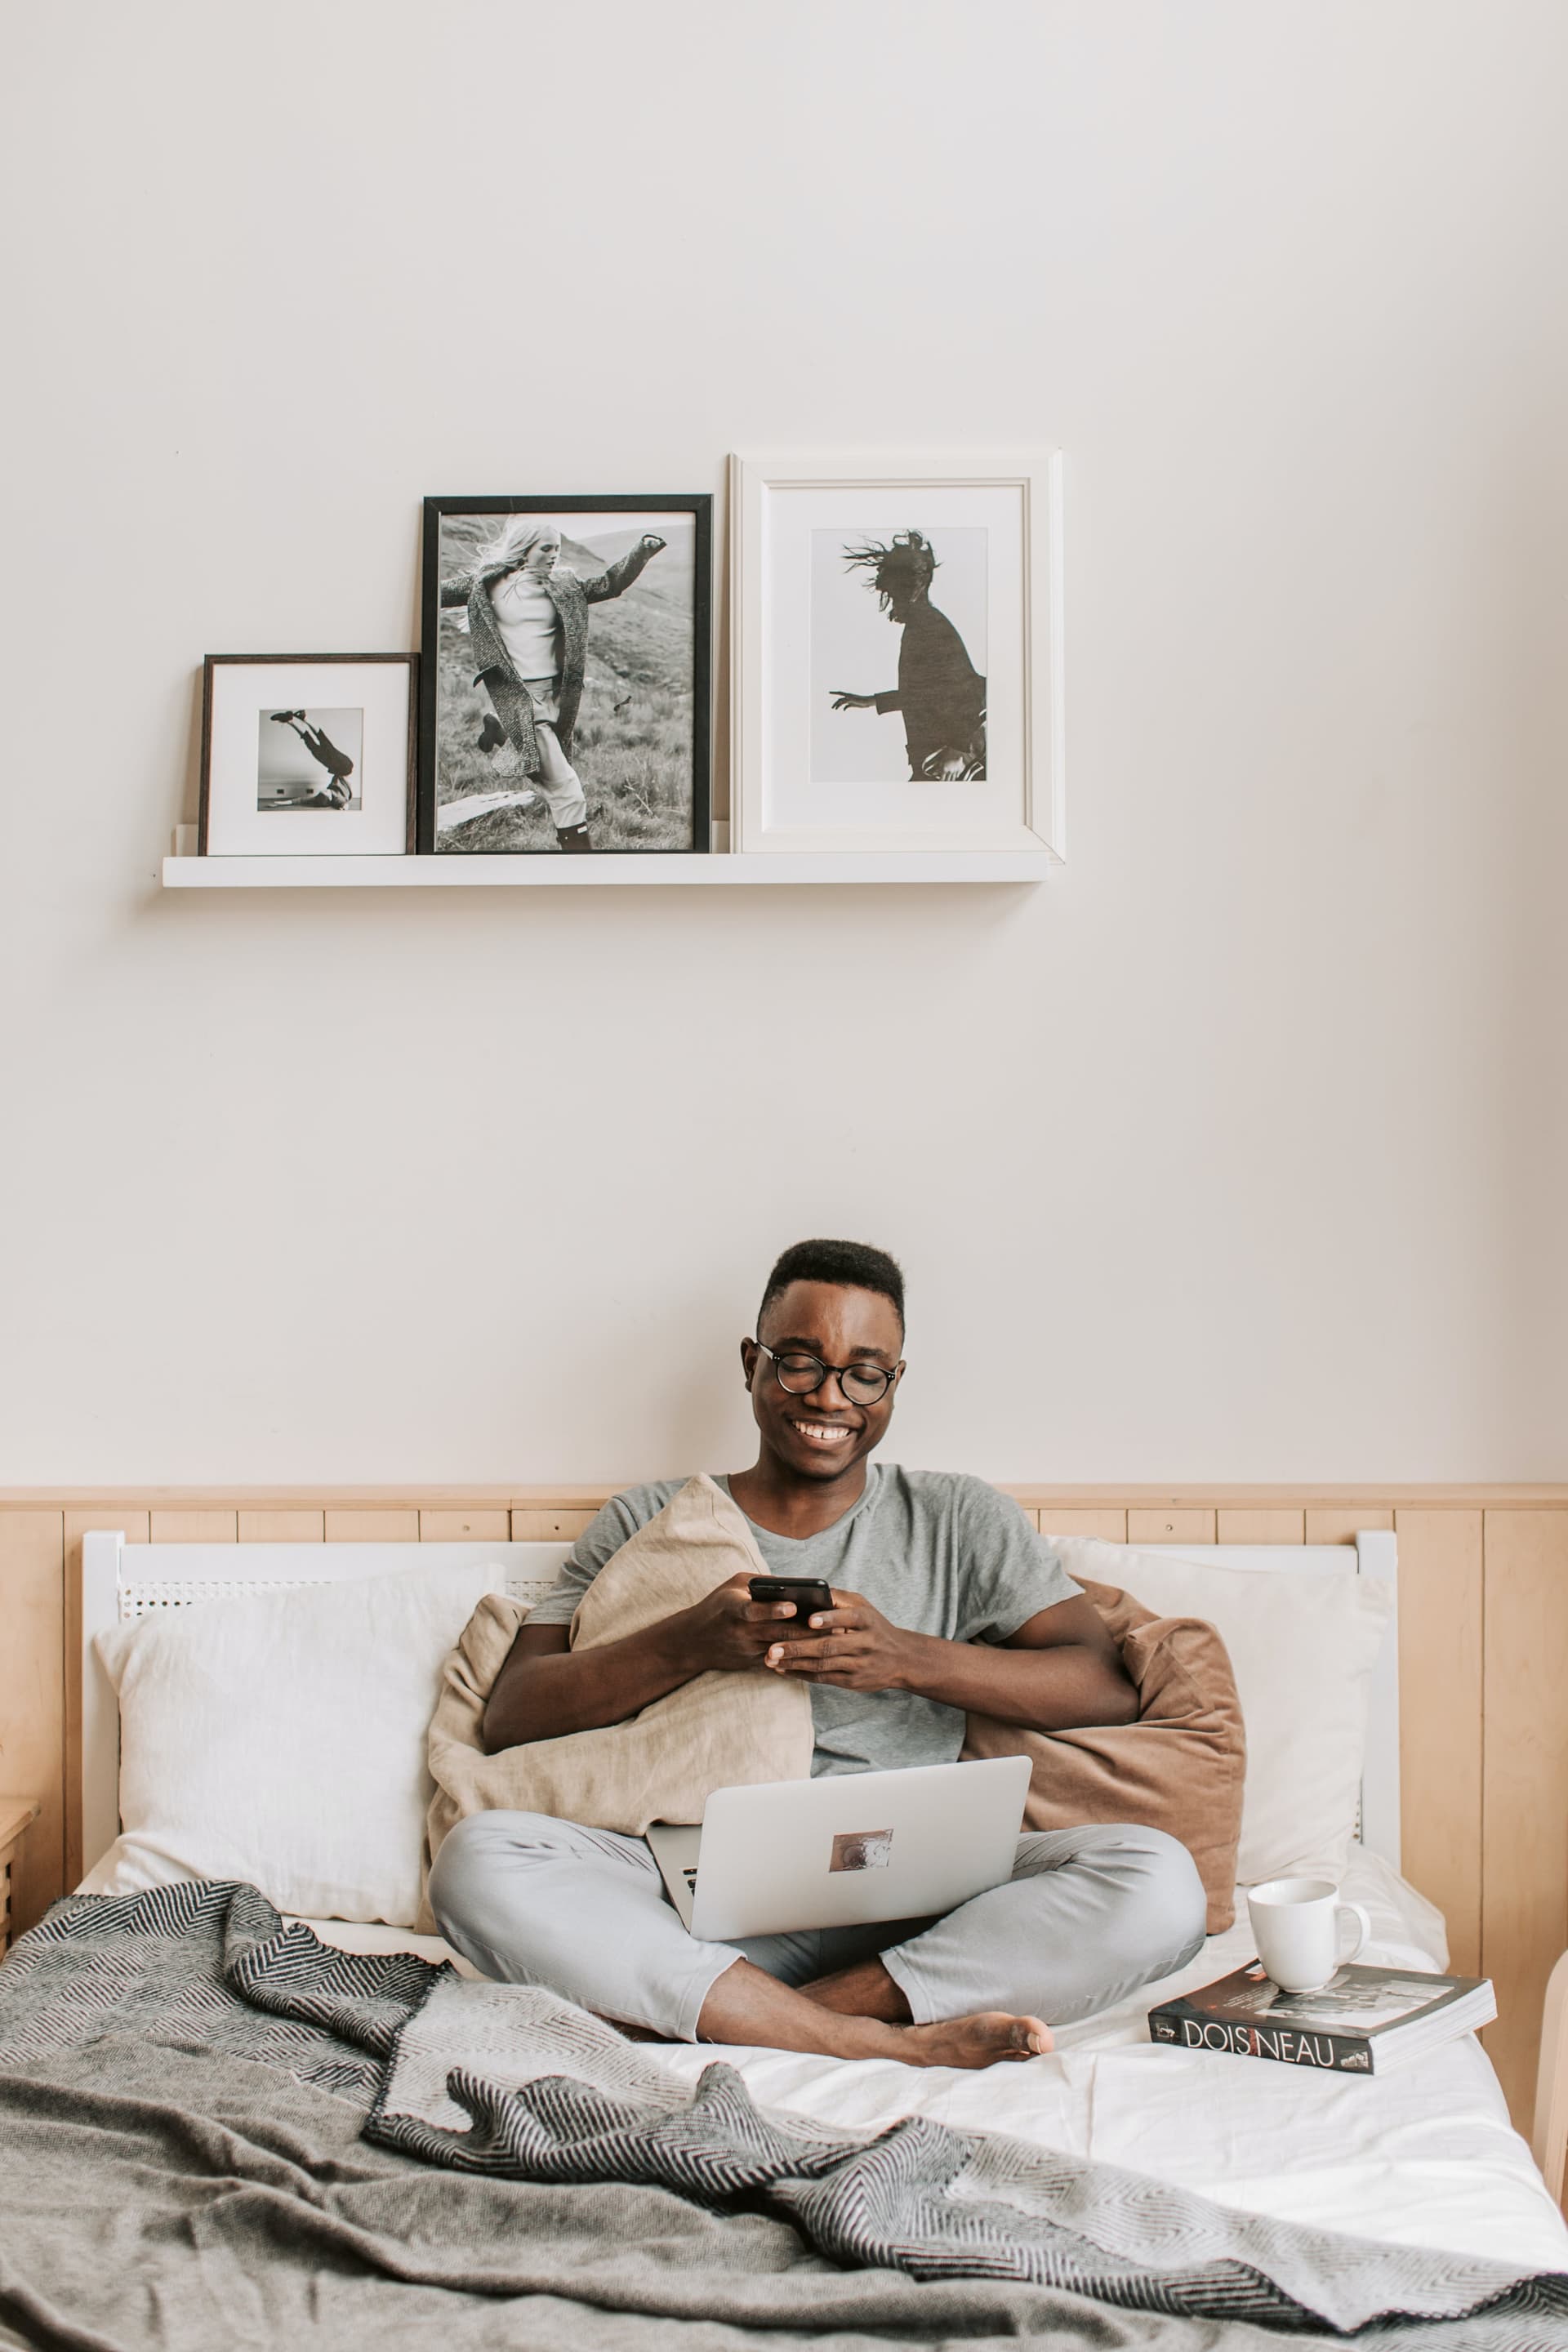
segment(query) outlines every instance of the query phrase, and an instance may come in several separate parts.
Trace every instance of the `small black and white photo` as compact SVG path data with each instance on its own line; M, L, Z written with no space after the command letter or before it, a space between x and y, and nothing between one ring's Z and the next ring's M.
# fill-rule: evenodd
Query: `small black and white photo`
M258 811L318 810L339 814L362 807L363 708L264 709L258 716Z
M208 655L204 665L198 846L202 856L331 858L405 856L414 847L417 656L400 652L365 654Z
M980 528L933 529L912 524L897 531L817 530L812 533L812 778L819 783L908 781L945 784L981 781L985 777L987 531Z
M710 499L632 497L426 500L424 601L426 656L434 653L421 750L420 847L438 853L480 855L689 852L709 848L708 688Z

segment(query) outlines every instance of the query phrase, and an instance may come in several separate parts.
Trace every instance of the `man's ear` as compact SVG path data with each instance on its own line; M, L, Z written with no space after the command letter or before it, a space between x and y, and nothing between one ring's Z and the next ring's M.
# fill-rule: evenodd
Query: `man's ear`
M746 1336L740 1343L744 1388L750 1393L756 1365L761 1355L755 1339Z

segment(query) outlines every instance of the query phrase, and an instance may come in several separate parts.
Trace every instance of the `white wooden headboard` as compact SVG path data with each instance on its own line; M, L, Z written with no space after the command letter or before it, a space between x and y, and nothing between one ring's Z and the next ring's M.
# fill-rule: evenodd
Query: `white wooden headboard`
M118 1532L87 1533L82 1545L81 1676L83 1869L90 1869L118 1834L119 1720L116 1696L92 1644L97 1632L159 1609L191 1606L240 1594L484 1559L505 1564L509 1591L528 1601L550 1589L570 1548L564 1543L474 1543L127 1544ZM1400 1860L1399 1717L1396 1612L1392 1611L1372 1686L1359 1831L1363 1843L1398 1868ZM1168 1555L1268 1573L1320 1574L1344 1570L1347 1546L1172 1546L1160 1547ZM1394 1534L1359 1534L1354 1544L1357 1569L1396 1590L1397 1557Z

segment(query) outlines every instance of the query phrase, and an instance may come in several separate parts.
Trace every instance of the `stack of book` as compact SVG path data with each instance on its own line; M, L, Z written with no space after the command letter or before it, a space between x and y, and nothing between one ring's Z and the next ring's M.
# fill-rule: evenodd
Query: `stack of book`
M1491 1981L1393 1968L1345 1965L1321 1989L1298 1993L1284 1991L1256 1961L1205 1988L1164 2002L1148 2015L1152 2042L1368 2074L1422 2057L1447 2041L1486 2025L1498 2015Z

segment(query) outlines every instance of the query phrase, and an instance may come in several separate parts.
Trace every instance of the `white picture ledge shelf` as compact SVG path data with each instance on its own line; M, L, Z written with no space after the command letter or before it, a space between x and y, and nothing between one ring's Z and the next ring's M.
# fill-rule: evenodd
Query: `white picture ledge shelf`
M1058 862L1047 853L1005 852L869 853L535 856L429 856L403 857L173 856L163 859L161 877L165 887L188 889L499 887L673 885L712 887L844 884L1032 884L1043 881Z

